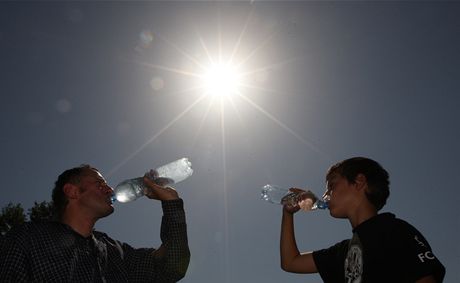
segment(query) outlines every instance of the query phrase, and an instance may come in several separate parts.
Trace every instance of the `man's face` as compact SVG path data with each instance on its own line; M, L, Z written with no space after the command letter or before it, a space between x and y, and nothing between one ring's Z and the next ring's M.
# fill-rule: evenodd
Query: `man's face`
M92 169L88 169L86 173L81 177L79 187L80 188L79 205L84 212L97 219L110 215L114 209L112 204L111 197L113 193L113 189L109 186L101 174L97 171Z
M346 178L337 173L333 174L327 178L326 187L326 191L324 195L329 198L329 208L331 216L338 218L347 218L350 206L355 199L354 193L355 191L353 188L354 184L349 182Z

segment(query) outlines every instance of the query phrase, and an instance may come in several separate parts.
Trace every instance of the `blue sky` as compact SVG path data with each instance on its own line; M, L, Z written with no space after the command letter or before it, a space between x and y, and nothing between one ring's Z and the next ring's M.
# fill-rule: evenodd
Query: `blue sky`
M2 158L2 207L11 201L29 207L36 201L49 200L53 182L63 170L86 162L98 167L112 186L125 179L142 175L146 170L188 156L193 163L194 175L176 187L185 202L192 259L185 282L319 282L319 276L289 274L280 270L278 248L281 207L260 201L260 188L267 183L288 187L307 187L320 194L324 187L324 173L332 163L353 156L366 156L378 160L391 174L391 196L384 211L390 211L413 224L425 235L437 255L447 268L446 283L460 282L460 235L458 170L459 96L460 2L423 1L291 2L82 2L0 2L0 71L1 75L0 150ZM160 203L141 199L131 203L117 204L115 213L97 223L97 228L136 247L159 245ZM304 251L326 247L351 236L351 229L346 221L331 218L326 211L296 214L296 231L299 248ZM206 96L200 77L210 61L217 62L220 58L226 62L230 57L244 78L234 96L223 98Z

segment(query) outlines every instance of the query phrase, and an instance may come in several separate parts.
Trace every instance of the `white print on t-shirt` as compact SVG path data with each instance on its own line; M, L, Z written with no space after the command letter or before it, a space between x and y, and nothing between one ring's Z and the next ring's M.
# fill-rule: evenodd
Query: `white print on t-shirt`
M345 260L345 274L346 282L349 283L361 283L362 279L363 266L363 262L361 246L359 245L351 245L348 250L346 259Z
M415 235L414 238L418 245L421 245L419 246L425 247L425 244L421 241L419 240L417 235Z
M422 253L418 254L418 257L422 263L426 261L424 260L431 260L435 259L435 257L431 251L429 251Z
M422 252L418 254L417 255L419 259L422 263L426 261L427 260L434 260L435 258L435 257L432 252L428 250L429 251ZM425 243L420 240L416 234L414 237L414 239L417 243L420 246L426 248L426 247Z

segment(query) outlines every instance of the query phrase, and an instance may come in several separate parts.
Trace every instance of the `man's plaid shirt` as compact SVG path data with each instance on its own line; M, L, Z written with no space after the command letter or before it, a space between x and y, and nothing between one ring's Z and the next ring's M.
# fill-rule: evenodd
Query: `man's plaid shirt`
M2 242L0 257L0 282L176 282L184 276L189 263L190 255L188 245L183 200L162 201L163 215L161 227L161 236L162 244L166 249L164 256L159 257L152 254L156 249L150 248L144 248L136 249L127 244L112 239L106 234L94 231L91 237L86 238L72 230L69 226L56 222L26 223L22 226L9 232Z

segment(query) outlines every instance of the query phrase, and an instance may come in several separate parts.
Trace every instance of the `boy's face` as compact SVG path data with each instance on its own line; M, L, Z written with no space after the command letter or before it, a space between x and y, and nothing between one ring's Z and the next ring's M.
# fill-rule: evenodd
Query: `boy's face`
M344 177L337 173L329 175L326 182L326 191L324 195L329 198L329 205L330 215L337 218L348 218L350 209L353 205L357 198L356 197L357 190L353 188L356 184L350 182Z

